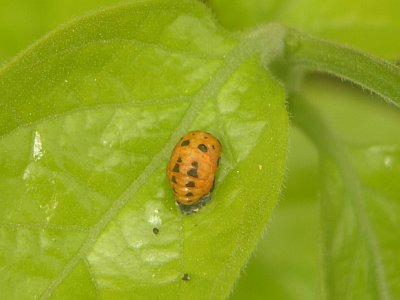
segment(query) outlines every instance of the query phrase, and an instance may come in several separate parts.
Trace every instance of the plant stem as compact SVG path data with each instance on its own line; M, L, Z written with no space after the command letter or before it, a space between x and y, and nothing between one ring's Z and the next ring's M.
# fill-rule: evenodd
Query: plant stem
M289 66L300 66L323 72L332 74L355 83L368 90L380 96L389 103L393 104L400 108L400 67L378 58L345 46L339 45L309 36L292 29L288 29L285 37L286 46L284 59Z

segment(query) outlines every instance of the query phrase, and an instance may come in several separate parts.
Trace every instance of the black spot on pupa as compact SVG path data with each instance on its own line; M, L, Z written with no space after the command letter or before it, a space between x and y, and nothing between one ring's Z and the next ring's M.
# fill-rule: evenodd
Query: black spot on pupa
M195 182L193 181L189 181L188 184L187 182L185 186L188 187L195 187Z
M199 150L205 153L208 151L208 150L207 146L203 144L199 144L198 147Z
M157 235L159 233L159 229L155 227L153 229L153 233Z
M190 277L188 273L185 273L182 278L182 280L187 281L191 280L190 279Z
M198 162L196 161L194 161L190 164L194 167L197 168L198 166Z
M212 148L214 151L215 149L215 145L213 143Z
M182 161L181 157L179 157L177 161L179 163L183 162Z
M187 176L188 175L192 177L198 178L198 176L197 169L191 169L187 172Z
M190 142L189 140L186 140L182 142L181 145L182 146L187 146L191 143Z
M177 183L176 178L175 176L172 176L171 180L173 183Z
M185 196L189 197L193 196L193 193L192 192L188 192Z
M204 136L204 139L208 139L208 136Z
M179 164L176 163L172 171L178 173L179 173Z
M218 158L217 162L217 166L219 166L220 158Z

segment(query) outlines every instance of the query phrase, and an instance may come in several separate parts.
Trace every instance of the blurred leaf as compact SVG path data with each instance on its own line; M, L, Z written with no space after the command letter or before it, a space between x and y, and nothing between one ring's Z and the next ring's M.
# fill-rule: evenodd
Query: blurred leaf
M398 235L400 228L400 188L397 180L400 173L400 149L396 147L371 146L367 148L359 147L352 150L345 166L326 158L323 163L326 182L323 197L323 210L325 274L324 274L326 295L333 299L396 299L400 297L400 287L398 283L400 279L400 260L398 254L400 250Z
M373 1L351 0L332 0L328 1L308 0L293 1L289 0L208 0L222 24L228 28L237 30L257 25L263 23L278 22L297 29L328 39L353 46L386 58L396 59L400 58L400 43L398 43L398 34L400 30L400 20L398 16L400 11L400 2L396 0Z
M59 0L55 1L49 0L1 0L0 5L0 64L15 55L37 39L41 37L54 28L72 18L89 10L95 9L101 6L119 2L118 0Z
M400 173L400 152L397 146L384 147L380 146L365 147L359 146L350 151L336 135L335 131L329 128L315 110L299 98L292 102L296 121L314 141L320 150L323 174L324 175L322 201L323 286L322 290L325 298L332 299L394 299L399 297L400 293L398 282L400 278L400 261L397 257L400 247L397 239L400 228L400 191L395 179Z
M302 91L302 95L312 103L335 130L345 144L366 145L384 145L391 144L400 146L400 130L398 130L400 123L400 110L388 105L380 98L349 83L344 83L329 76L312 75L306 78Z
M216 25L208 9L196 1L143 1L102 11L71 24L56 32L29 49L0 72L0 198L0 295L6 299L121 299L138 298L183 299L224 298L229 292L242 266L253 249L275 205L280 189L285 167L288 123L283 89L261 66L259 56L237 38L227 34ZM182 134L191 129L207 130L219 137L223 146L223 155L212 201L197 214L184 217L176 207L165 176L165 168L172 148ZM189 281L181 280L185 272L191 277ZM158 234L153 233L153 228L158 228Z

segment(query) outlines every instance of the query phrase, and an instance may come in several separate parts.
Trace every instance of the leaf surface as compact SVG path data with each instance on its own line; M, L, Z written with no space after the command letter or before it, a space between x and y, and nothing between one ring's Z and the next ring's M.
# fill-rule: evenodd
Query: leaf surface
M247 43L245 37L229 35L216 25L208 9L200 3L191 1L154 1L139 2L99 12L61 28L29 49L0 72L0 191L0 294L7 299L156 299L186 298L197 299L218 299L226 297L263 230L280 192L286 158L288 121L282 88L261 65L260 51ZM165 175L166 164L174 145L185 132L196 129L210 131L222 141L223 153L212 201L196 215L183 216L176 206ZM188 273L189 281L181 280Z

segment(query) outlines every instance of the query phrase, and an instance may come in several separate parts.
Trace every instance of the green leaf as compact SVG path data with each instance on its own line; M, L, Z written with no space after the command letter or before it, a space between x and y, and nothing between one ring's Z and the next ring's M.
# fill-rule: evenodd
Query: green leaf
M209 10L200 3L191 1L152 1L139 2L99 12L62 28L30 48L0 72L0 192L0 294L7 299L132 299L170 298L216 299L225 298L261 234L279 195L285 166L288 123L283 89L261 65L260 46L255 47L247 37L229 35L216 25ZM196 215L183 216L176 206L165 175L165 169L170 153L180 136L192 129L206 130L216 135L222 141L223 153L212 201ZM190 281L181 280L184 274L189 274Z
M100 6L118 2L117 0L60 0L56 1L40 0L2 0L0 3L0 18L1 22L0 31L0 64L14 56L34 41L51 30L73 17Z
M257 25L261 23L277 22L317 36L353 46L367 51L376 55L394 59L399 59L400 45L397 41L400 28L400 22L398 15L400 4L398 0L373 1L351 0L352 1L338 0L323 1L313 0L290 1L274 0L209 0L211 6L222 24L228 28L237 30Z
M314 141L320 150L324 181L322 199L323 285L322 290L325 298L332 299L397 299L400 295L400 290L398 285L400 264L397 254L400 250L400 244L398 240L398 233L400 229L400 197L400 192L396 179L400 173L400 150L397 145L387 146L346 146L324 122L310 106L297 99L292 102L293 110L296 114L296 121Z

